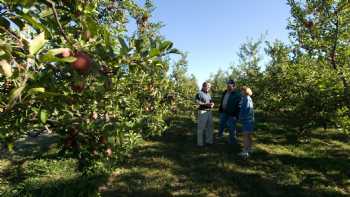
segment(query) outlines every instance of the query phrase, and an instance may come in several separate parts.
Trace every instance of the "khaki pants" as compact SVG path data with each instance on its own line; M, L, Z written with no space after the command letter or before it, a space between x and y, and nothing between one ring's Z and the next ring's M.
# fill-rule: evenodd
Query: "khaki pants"
M205 138L205 143L212 144L213 142L213 128L212 111L200 110L198 112L198 119L197 138L197 145L199 146L203 146L204 144L204 136Z

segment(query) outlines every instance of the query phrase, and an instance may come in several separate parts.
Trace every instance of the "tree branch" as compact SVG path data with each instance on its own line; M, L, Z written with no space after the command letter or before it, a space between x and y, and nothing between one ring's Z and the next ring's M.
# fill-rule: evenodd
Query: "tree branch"
M72 45L72 43L67 36L62 26L62 25L59 20L57 11L55 5L55 3L50 0L47 1L51 4L51 7L54 14L55 19L59 27L59 29L62 35L68 43Z
M336 55L336 51L338 44L339 25L339 19L337 14L336 13L335 29L333 45L331 51L330 56L331 54L331 62L333 69L337 70Z
M19 45L19 47L23 47L24 46L22 41L21 38L17 37L19 36L17 35L13 32L8 29L4 28L6 27L0 26L1 29L6 32L12 37L16 40L17 40L17 41Z

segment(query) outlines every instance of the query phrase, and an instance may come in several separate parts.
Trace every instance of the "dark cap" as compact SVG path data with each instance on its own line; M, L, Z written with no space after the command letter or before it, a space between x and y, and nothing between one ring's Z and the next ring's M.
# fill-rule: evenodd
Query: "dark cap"
M227 81L227 84L231 84L235 85L235 81L231 79Z

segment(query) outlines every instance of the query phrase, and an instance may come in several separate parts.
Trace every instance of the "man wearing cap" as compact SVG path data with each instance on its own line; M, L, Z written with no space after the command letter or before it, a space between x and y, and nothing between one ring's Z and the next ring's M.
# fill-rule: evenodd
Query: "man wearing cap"
M201 147L204 146L204 137L205 139L205 143L209 145L213 144L213 127L212 114L211 110L214 106L214 104L208 92L209 92L211 86L209 82L204 82L202 85L202 90L197 93L195 98L196 102L198 105L198 118L197 139L197 146Z
M239 113L239 104L241 99L241 95L240 93L236 88L236 84L234 80L229 80L227 83L227 90L224 91L221 100L219 109L220 115L220 121L218 137L223 137L223 133L226 126L228 127L229 131L229 144L236 144L236 123L238 119Z

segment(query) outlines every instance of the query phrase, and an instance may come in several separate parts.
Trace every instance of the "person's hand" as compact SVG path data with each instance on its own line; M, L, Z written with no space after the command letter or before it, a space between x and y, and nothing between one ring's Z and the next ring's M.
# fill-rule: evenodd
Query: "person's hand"
M212 108L214 107L214 103L212 101L210 104L211 109Z

